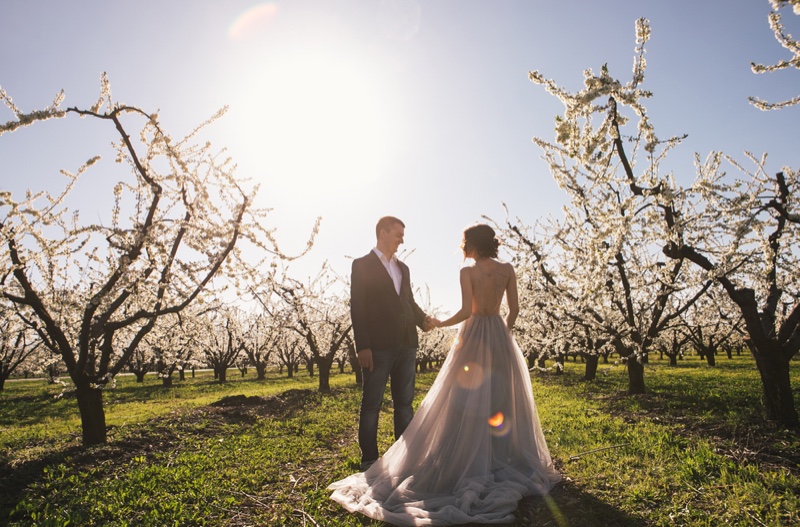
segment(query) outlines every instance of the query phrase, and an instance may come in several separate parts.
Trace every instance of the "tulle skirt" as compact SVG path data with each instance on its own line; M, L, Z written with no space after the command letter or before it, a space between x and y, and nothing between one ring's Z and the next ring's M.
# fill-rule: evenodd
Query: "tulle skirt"
M334 491L331 497L348 510L401 526L450 525L468 523L510 523L519 500L526 495L545 495L561 479L554 467L540 425L533 397L529 373L524 358L500 316L473 316L460 327L457 338L432 386L405 432L367 472L354 474L329 486Z

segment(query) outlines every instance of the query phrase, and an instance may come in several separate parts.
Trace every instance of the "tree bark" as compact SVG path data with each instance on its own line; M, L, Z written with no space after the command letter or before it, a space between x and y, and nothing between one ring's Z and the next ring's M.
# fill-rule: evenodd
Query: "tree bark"
M677 354L670 354L669 356L668 354L669 360L669 366L676 366L678 365L677 358L678 357Z
M325 393L330 393L331 390L330 385L330 372L332 367L333 359L328 360L321 358L318 362L319 391Z
M591 381L596 379L596 374L598 366L599 359L599 355L584 355L585 363L585 372L583 380L587 381Z
M715 367L716 365L716 361L715 356L716 354L714 350L708 350L706 354L706 358L707 364L710 367Z
M777 352L769 354L753 352L762 383L762 400L767 419L790 428L800 428L800 422L794 403L790 380L790 365L789 360L781 358Z
M168 388L173 386L173 382L171 374L170 376L163 376L162 379L162 386Z
M266 376L266 371L267 367L266 363L256 363L257 376L257 380L265 380Z
M82 425L82 438L84 446L88 446L102 444L106 444L106 426L102 398L102 390L91 387L88 382L76 383L76 392Z
M629 385L628 394L641 394L646 393L644 378L644 366L636 358L635 354L632 354L627 357L627 366L629 378Z

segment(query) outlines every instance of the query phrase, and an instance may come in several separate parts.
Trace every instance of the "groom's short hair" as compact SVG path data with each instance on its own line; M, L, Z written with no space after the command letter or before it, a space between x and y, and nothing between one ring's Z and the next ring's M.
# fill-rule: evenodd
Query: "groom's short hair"
M379 238L380 232L386 230L390 230L394 224L400 224L405 229L405 225L399 218L392 216L385 216L380 218L376 225L376 238Z

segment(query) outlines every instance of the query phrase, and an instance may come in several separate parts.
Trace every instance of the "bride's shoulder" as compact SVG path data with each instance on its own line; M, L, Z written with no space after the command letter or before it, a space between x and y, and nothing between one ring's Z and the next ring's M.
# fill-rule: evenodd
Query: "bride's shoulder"
M497 269L501 270L504 274L513 275L515 272L514 268L512 264L501 260L494 260L497 264Z

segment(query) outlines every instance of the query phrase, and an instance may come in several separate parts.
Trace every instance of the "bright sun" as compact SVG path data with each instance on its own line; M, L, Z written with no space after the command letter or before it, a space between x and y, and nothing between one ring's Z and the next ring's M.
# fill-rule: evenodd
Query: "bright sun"
M378 182L389 153L392 125L388 110L392 105L364 66L349 58L316 49L314 53L293 53L264 65L262 77L253 89L258 91L258 105L250 117L264 149L257 154L264 156L270 180L291 192L310 197L322 197L345 190L352 192L353 187Z

